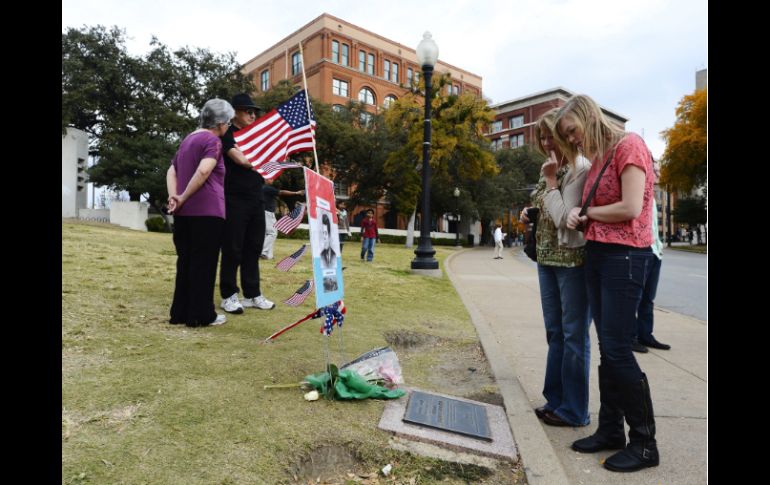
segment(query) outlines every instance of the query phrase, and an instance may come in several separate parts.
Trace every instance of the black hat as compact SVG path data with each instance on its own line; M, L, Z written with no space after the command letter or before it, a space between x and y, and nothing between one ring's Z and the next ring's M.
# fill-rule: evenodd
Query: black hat
M244 93L240 93L235 95L232 99L231 104L234 108L254 108L262 111L262 108L256 105L252 100L248 94Z

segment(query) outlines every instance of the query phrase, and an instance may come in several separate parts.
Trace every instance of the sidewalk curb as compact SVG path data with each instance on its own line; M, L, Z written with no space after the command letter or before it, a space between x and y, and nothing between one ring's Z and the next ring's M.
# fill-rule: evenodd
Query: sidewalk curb
M457 255L469 250L465 249L453 253L444 259L444 270L466 308L477 331L483 349L487 358L504 401L506 415L517 447L519 452L528 483L534 485L570 484L570 482L561 463L554 450L552 444L535 414L514 369L510 367L499 343L491 331L489 323L474 303L460 292L453 278L454 275L450 268L450 262Z

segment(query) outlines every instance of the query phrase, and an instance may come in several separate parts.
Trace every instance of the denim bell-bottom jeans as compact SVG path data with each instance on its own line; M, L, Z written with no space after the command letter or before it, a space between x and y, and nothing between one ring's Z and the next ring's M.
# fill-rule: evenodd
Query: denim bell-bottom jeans
M637 332L637 313L647 279L650 275L655 257L650 248L637 248L629 246L588 241L586 245L586 257L585 270L589 301L599 341L600 355L600 362L617 386L632 385L641 379L642 372L632 352L632 344Z
M589 392L590 349L589 328L591 320L585 283L584 266L570 268L550 266L538 264L538 273L542 308L545 325L548 350L543 394L547 401L545 407L567 422L576 426L588 425L590 421L588 408Z

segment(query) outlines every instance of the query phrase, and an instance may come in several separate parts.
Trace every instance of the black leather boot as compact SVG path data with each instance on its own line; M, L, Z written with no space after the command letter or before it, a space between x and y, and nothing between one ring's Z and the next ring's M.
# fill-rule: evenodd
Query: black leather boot
M659 456L656 444L654 415L649 386L646 375L642 373L642 378L631 385L623 387L623 402L626 420L630 427L628 445L621 451L611 456L605 460L604 467L610 470L620 472L630 472L659 465Z
M623 411L620 400L621 396L617 387L613 382L608 372L600 364L598 368L599 378L600 399L599 424L597 431L592 435L575 441L572 445L573 450L584 453L592 453L607 449L622 449L625 445L625 433L623 423Z

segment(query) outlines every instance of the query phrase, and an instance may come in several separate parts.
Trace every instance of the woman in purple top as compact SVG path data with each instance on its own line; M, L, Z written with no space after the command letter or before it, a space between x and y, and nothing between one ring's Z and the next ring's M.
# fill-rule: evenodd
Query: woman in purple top
M201 109L199 128L187 136L182 142L167 173L168 211L174 215L173 239L177 253L177 271L173 301L170 311L170 323L192 326L220 325L226 322L225 316L216 313L213 301L215 281L225 219L224 184L225 169L220 138L228 129L234 110L228 102L220 99L211 99Z

